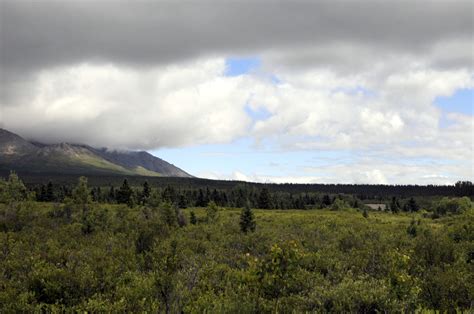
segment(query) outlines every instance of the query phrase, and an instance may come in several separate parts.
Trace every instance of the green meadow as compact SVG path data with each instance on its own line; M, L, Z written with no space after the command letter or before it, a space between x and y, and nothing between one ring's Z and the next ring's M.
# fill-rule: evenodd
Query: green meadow
M363 212L355 209L331 210L252 210L255 231L241 232L241 208L220 208L212 204L207 208L178 209L166 203L133 206L93 203L86 197L83 202L78 198L62 203L41 203L25 200L0 203L0 309L1 313L79 311L83 312L248 313L359 312L451 310L468 311L474 298L474 216L472 208L464 213L433 219L422 213Z

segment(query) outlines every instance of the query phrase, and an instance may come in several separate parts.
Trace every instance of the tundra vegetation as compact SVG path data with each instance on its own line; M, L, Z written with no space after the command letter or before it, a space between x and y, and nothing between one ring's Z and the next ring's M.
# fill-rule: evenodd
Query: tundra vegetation
M469 311L474 299L474 213L472 199L465 197L387 199L388 211L377 211L363 206L363 200L351 195L328 195L308 194L315 204L303 210L277 210L270 206L282 200L265 188L240 206L226 207L215 201L189 206L186 199L172 195L173 191L158 190L148 184L134 188L124 181L120 188L90 187L86 178L80 178L75 187L67 191L58 192L61 188L45 185L43 196L41 189L27 188L14 173L7 180L0 180L0 313L69 311L106 312L222 313L356 312L436 310L447 311ZM205 202L205 192L201 198L198 191L195 199Z

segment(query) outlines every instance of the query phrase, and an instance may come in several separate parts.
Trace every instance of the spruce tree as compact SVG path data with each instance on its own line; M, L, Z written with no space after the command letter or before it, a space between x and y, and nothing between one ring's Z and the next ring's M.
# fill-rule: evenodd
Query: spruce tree
M270 196L269 192L267 188L263 188L260 192L260 194L258 200L258 208L265 209L270 209L271 207L271 203Z
M219 209L215 202L211 201L207 207L206 209L207 219L208 223L213 223L217 221L218 219L218 211Z
M123 182L122 186L120 188L117 192L116 198L118 203L128 204L130 203L130 199L132 195L132 191L128 183L127 179L126 178Z
M198 224L197 223L197 219L194 211L191 211L190 214L190 223L194 225Z
M147 181L145 181L143 185L143 188L141 196L141 203L144 204L146 203L149 198L151 194L151 190Z
M96 191L97 193L97 200L98 202L102 202L103 200L101 187L99 186Z
M392 200L390 204L390 209L392 212L393 213L398 213L400 210L400 206L401 208L399 201L395 198L397 197L392 197Z
M114 189L114 186L111 185L109 191L108 195L107 199L108 197L108 202L111 203L116 201L116 193Z
M46 200L47 202L51 202L55 200L54 199L53 185L51 181L49 182L48 182L46 190Z
M175 208L168 202L164 202L159 208L159 209L161 216L162 222L166 225L172 227L176 227L178 223L177 218L177 214Z
M414 218L413 218L408 228L407 229L407 233L412 237L416 237L417 235L417 228L416 223Z
M325 194L322 199L322 205L325 207L327 207L331 205L332 203L331 199L329 195Z
M197 198L196 205L198 207L203 207L207 206L207 202L206 202L204 197L203 190L201 189L199 189L199 193Z
M87 178L82 176L83 177L80 177L77 185L74 189L72 195L73 200L75 204L80 206L82 209L83 214L87 212L88 210L88 204L92 203L90 192L89 194L88 182Z
M43 184L41 187L41 189L38 197L38 201L43 202L47 201L46 200L46 194L47 194L46 190L46 186Z
M243 209L240 216L240 230L245 233L250 232L248 231L254 232L256 227L256 223L254 219L254 215L252 210L249 205L248 203Z
M414 198L413 197L408 201L407 206L408 211L412 212L416 212L419 211L419 206L416 202Z
M150 195L150 190L151 192L149 185L147 181L145 181L143 185L143 196L148 198Z
M178 206L180 209L184 209L187 208L187 203L185 195L181 194L179 194L178 199Z

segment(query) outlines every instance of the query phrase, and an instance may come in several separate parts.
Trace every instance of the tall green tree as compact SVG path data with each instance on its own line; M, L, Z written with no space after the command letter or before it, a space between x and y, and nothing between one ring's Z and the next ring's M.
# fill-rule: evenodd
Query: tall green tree
M145 181L143 185L143 187L141 195L141 202L142 204L146 204L148 199L149 199L151 194L151 190L149 185L147 181Z
M399 202L396 197L392 197L392 199L390 205L390 209L392 212L393 213L398 213L400 211L400 207L401 207Z
M331 205L332 203L332 201L329 195L325 194L322 199L322 205L325 207L327 207Z
M213 223L217 221L218 219L218 211L219 209L215 202L211 201L207 207L206 210L207 220L209 223Z
M53 185L51 181L49 182L48 182L46 190L46 201L49 202L50 202L54 201L54 194Z
M409 199L409 200L405 205L405 211L414 212L418 212L420 208L419 206L413 197Z
M190 214L190 223L194 225L198 224L197 223L197 219L194 211L191 211Z
M108 193L107 200L110 203L112 203L116 201L116 193L113 185L111 185Z
M265 209L270 209L271 207L271 203L270 194L267 188L262 188L259 195L258 202L258 208Z
M198 207L206 207L208 205L208 201L206 199L204 195L204 193L202 189L199 189L199 193L197 198L196 205Z
M240 226L240 230L245 233L250 232L248 231L254 232L256 227L256 223L255 221L253 212L249 204L247 202L247 205L243 208L240 216L240 220L239 224Z
M81 207L84 214L88 209L88 205L92 202L91 194L90 196L88 185L88 180L85 176L81 176L78 181L77 185L76 186L73 190L72 196L74 203L80 207Z
M164 202L159 208L159 209L163 223L167 225L167 226L174 227L178 225L177 214L175 208L168 202Z
M133 191L132 190L128 183L128 179L124 179L123 183L119 190L117 192L116 198L118 203L127 204L129 204L130 203Z

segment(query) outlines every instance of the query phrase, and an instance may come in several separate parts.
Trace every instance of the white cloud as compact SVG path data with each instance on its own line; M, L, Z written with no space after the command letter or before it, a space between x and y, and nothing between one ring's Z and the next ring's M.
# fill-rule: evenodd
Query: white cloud
M349 162L333 163L327 165L306 167L302 169L295 167L291 170L284 171L284 174L275 175L271 175L259 172L252 172L234 171L230 173L202 172L196 175L205 178L227 180L235 180L265 183L320 183L335 184L339 183L354 184L417 184L421 185L432 184L444 185L449 184L453 184L461 179L473 180L474 176L472 169L469 172L470 163L461 164L452 162L423 161L421 162L415 159L396 159L388 161L383 159L370 157L367 158L359 158Z
M31 88L33 92L32 98L18 103L4 105L0 123L5 127L35 140L51 142L59 141L82 142L98 146L148 149L166 146L176 146L225 142L246 134L250 120L243 109L247 99L246 80L240 77L228 78L223 76L225 65L224 58L215 58L144 70L122 67L111 64L83 64L46 70L39 73Z
M224 77L225 62L223 58L210 58L146 69L138 69L112 64L82 64L45 70L39 73L30 88L31 99L20 98L15 102L5 104L0 122L5 127L35 140L51 142L61 141L82 142L97 146L140 149L194 145L206 143L227 143L244 136L253 136L257 141L269 139L285 150L317 149L328 150L357 150L396 156L465 159L472 157L473 117L461 114L449 114L451 126L440 128L441 111L432 104L435 97L452 94L456 89L473 86L473 77L466 69L450 70L436 70L418 66L401 68L380 79L387 68L394 69L388 61L385 67L346 76L329 69L310 68L303 72L281 69L275 73L284 82L276 85L258 73L235 77ZM256 110L263 107L271 116L255 122L244 112L247 105Z
M431 158L455 162L453 166L439 168L423 167L412 164L358 163L347 167L335 165L324 173L291 173L275 176L258 173L201 174L206 177L265 182L305 182L396 183L410 182L423 183L452 183L457 178L473 178L472 162L474 139L474 119L472 115L450 113L445 117L450 123L446 126L440 126L442 111L432 103L439 96L448 96L461 88L472 88L474 84L473 74L469 68L435 68L426 60L410 56L399 59L387 59L385 63L374 66L343 73L332 67L290 68L263 61L263 71L235 77L225 77L225 59L217 56L144 69L111 63L85 63L46 69L39 72L27 86L24 97L3 98L0 125L29 138L47 142L70 141L117 148L148 149L196 145L210 143L229 143L241 137L253 137L257 143L272 144L271 150L342 150L379 158ZM256 122L246 114L245 106L257 111L262 108L270 115ZM282 81L276 84L267 78L274 74Z

